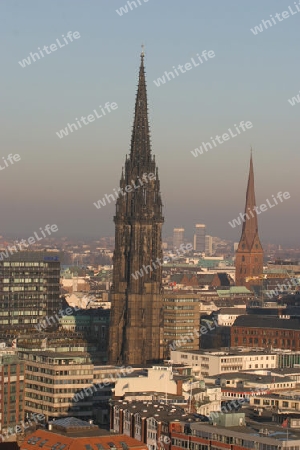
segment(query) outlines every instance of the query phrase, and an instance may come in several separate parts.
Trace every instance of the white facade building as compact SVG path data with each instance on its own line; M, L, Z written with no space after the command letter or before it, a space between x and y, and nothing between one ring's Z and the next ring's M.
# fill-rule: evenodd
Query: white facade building
M268 369L277 368L277 354L273 352L259 352L253 351L237 352L229 352L214 351L210 352L202 351L185 351L175 350L171 352L171 359L174 364L184 364L193 367L193 372L202 378L223 373L257 369Z

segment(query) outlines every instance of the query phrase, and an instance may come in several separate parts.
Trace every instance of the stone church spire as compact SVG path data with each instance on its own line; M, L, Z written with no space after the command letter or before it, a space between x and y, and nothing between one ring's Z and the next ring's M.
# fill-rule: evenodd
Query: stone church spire
M253 159L251 150L250 165L246 197L245 212L243 216L243 225L241 237L236 254L236 285L249 287L252 285L257 285L261 284L261 278L263 271L263 251L258 232L258 221L257 217L255 195L254 178Z
M121 193L116 201L115 228L115 247L113 259L113 281L111 293L111 317L109 343L109 363L114 364L144 364L151 361L159 361L162 357L162 271L161 266L163 261L161 232L163 221L159 178L154 156L151 153L144 61L144 56L142 52L139 73L139 80L135 106L135 112L131 143L130 155L125 161L125 170L121 177L120 184Z
M142 51L141 57L141 61L139 73L139 80L135 106L135 113L133 129L132 133L130 158L133 164L139 165L140 164L147 164L150 160L151 149L150 140L150 134L148 118L147 95L144 62L144 54Z

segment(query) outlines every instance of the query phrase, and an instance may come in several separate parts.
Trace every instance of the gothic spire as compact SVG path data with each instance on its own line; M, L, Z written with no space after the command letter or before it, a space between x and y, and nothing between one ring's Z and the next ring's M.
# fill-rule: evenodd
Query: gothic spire
M250 165L247 190L246 196L245 213L241 214L243 222L243 226L241 238L236 252L235 269L235 281L237 286L245 286L249 288L252 286L261 284L263 271L263 249L259 238L258 231L257 209L255 199L254 176L252 152L251 150Z
M144 51L141 52L141 62L139 72L139 80L135 106L135 114L132 134L130 159L132 167L140 165L146 165L150 160L151 149L150 140L150 135L148 118L147 97L144 63Z
M121 193L116 200L115 231L115 248L113 258L113 281L111 291L111 313L109 347L109 360L111 364L136 364L142 367L149 362L157 362L163 358L162 338L163 314L162 289L162 226L163 222L160 186L155 160L151 154L147 105L147 98L144 65L144 54L142 51L138 88L136 98L135 113L129 160L126 156L124 175L122 174L120 183Z
M250 164L248 183L247 188L245 209L246 219L243 223L243 228L242 233L245 237L249 248L251 248L253 243L254 239L258 233L258 226L257 213L255 209L256 205L255 195L254 180L253 160L252 155L252 151L251 149Z

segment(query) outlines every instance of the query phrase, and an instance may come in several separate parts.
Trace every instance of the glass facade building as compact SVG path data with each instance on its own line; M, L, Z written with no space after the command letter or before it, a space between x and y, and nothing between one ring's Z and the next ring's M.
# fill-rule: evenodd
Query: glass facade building
M59 253L38 251L34 252L28 252L27 251L13 254L4 260L0 261L0 336L5 336L9 335L14 336L22 332L29 332L36 330L35 325L39 324L43 319L58 313L60 309L60 263Z

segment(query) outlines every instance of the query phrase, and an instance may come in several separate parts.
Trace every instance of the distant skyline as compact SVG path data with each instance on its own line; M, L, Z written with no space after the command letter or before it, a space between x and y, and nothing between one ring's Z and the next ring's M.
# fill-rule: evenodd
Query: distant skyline
M71 0L55 0L41 2L14 0L4 0L0 3L2 69L0 75L2 90L2 122L0 166L0 199L1 211L0 234L26 237L47 224L58 224L57 236L101 237L114 235L115 204L111 203L100 209L94 207L95 202L118 189L121 170L130 147L141 43L145 44L145 58L152 146L159 170L165 220L163 236L172 236L173 227L184 227L188 236L192 236L195 223L206 224L207 234L239 242L242 226L231 227L229 223L244 211L251 145L253 149L256 199L257 207L276 196L278 192L289 192L290 198L263 212L258 216L260 241L297 246L299 214L299 132L300 104L288 102L300 91L299 62L296 49L299 34L300 14L291 15L255 34L250 30L294 6L292 1L271 0L242 3L237 0L223 2L191 0L186 4L178 0L150 0L122 15L116 12L127 3L123 0ZM83 116L100 114L107 103L116 103L118 108L72 132L61 140L56 133ZM252 127L238 134L236 128L242 122L251 122ZM16 164L9 163L9 154L21 156ZM215 137L231 133L238 135L216 141ZM154 81L165 75L167 81L159 86ZM203 153L195 157L191 152L202 146ZM19 62L30 56L31 62L23 67ZM30 54L40 52L40 59L33 60ZM212 147L206 151L202 143L210 143Z

